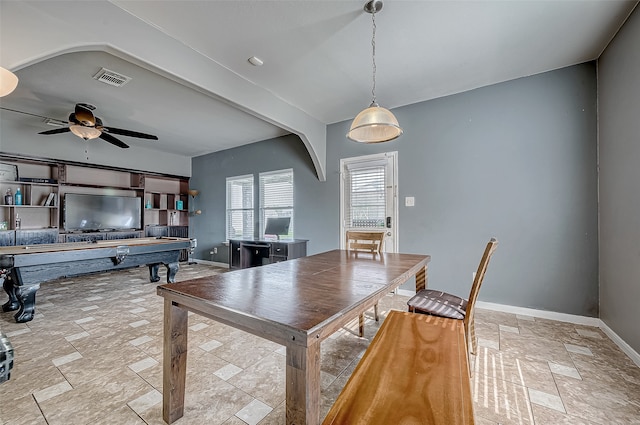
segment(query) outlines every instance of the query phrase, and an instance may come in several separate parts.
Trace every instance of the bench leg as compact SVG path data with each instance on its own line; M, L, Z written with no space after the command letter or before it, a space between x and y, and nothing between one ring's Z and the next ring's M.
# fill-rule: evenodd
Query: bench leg
M360 337L364 337L364 324L365 322L364 317L364 313L361 313L359 316L359 335Z
M378 322L379 322L379 308L377 302L374 306L374 313L375 321Z

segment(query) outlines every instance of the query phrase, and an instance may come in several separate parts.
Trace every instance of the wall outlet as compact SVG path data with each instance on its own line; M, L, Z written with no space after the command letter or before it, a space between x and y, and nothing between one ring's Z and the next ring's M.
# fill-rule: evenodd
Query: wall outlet
M214 247L213 250L212 254L213 252L213 254L217 254L217 247Z

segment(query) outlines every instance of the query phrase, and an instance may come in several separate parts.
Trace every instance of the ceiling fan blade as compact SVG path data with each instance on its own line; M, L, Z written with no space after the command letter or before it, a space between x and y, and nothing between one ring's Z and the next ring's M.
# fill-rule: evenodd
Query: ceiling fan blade
M100 138L118 147L123 148L129 148L129 146L123 142L111 135L106 133L103 131L99 137Z
M103 127L104 130L111 133L126 136L154 140L158 140L157 136L144 133L110 127Z
M48 135L57 134L62 133L69 132L71 128L67 127L63 127L65 128L59 128L40 132L37 134Z

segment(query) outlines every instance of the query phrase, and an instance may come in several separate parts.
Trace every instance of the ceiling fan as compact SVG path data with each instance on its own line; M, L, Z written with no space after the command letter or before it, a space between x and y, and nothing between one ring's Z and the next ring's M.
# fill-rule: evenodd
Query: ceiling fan
M139 132L111 127L105 126L100 118L95 116L92 111L97 108L93 105L85 103L79 103L75 105L75 111L69 115L68 122L63 121L20 111L13 110L6 108L1 108L17 112L37 116L56 122L68 124L67 127L44 131L37 134L49 135L70 132L85 140L99 138L120 148L130 148L128 145L112 135L114 134L145 139L158 140L157 136Z

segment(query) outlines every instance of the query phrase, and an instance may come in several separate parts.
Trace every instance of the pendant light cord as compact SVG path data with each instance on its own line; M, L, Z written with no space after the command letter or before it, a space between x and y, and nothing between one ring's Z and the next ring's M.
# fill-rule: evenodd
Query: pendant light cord
M372 47L372 78L373 82L372 89L372 106L375 105L377 106L375 91L376 87L376 63L375 59L376 51L375 36L376 32L375 13L375 5L373 8L373 12L371 13L372 17L372 25L373 29L372 34L372 39L371 43Z

